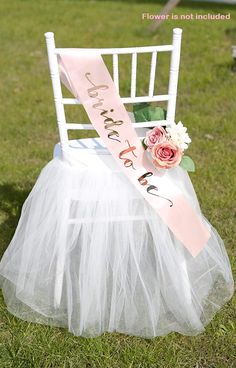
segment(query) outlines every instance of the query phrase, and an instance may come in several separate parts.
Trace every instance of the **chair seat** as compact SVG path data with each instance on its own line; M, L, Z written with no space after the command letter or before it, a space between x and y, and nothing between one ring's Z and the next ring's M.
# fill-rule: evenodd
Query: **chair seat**
M107 169L114 171L120 171L120 169L113 158L100 137L94 138L86 138L74 140L69 140L69 148L67 154L70 160L77 164L81 167L93 167L93 169ZM61 144L57 143L54 148L53 157L61 157ZM136 130L138 135L141 138L145 136L147 128L140 128ZM128 112L132 122L134 122L134 118L133 113Z
M81 153L81 150L86 150L87 153L99 155L110 155L110 153L107 149L105 145L100 137L95 137L97 138L87 138L75 140L69 140L69 146L72 152L73 151L79 153L77 154ZM146 130L147 132L148 128L140 128L136 129L136 131L137 135L141 138L143 138L146 134ZM55 157L59 156L61 152L61 147L59 142L58 144L56 144L54 148L54 152L53 156ZM128 112L129 117L132 123L136 123L135 122L134 114L132 112Z
M69 146L67 150L63 154L63 159L70 163L70 164L75 165L81 169L85 169L100 170L110 171L117 172L121 170L120 168L100 138L84 138L86 139L73 140L69 140ZM53 157L62 157L61 144L57 143L54 148Z
M93 154L99 155L100 154L110 154L100 137L95 137L97 138L87 138L81 139L69 140L69 148L70 150L78 153L78 154L85 150L90 153ZM53 156L56 157L61 153L61 144L57 143L54 148L54 152Z

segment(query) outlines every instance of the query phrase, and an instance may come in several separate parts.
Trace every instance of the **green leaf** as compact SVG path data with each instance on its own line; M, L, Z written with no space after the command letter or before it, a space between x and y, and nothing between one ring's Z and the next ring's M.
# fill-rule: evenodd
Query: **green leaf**
M166 112L163 108L159 107L150 107L149 110L149 121L153 121L164 120L166 119Z
M139 104L134 104L133 109L134 117L136 122L155 121L161 120L165 120L166 118L166 110L162 109L164 108L151 106L147 103L137 103Z
M142 144L145 150L149 147L145 144L144 140L146 139L144 137L141 141Z
M149 121L149 116L148 111L150 107L151 106L147 103L139 103L141 104L136 104L133 106L133 110L134 116L136 122L140 122Z
M139 103L134 103L133 106L133 111L137 111L145 107L151 106L150 105L150 103L146 102L143 102Z
M195 165L193 160L188 156L184 155L182 158L181 163L180 161L180 166L187 171L192 172L196 171L195 170Z

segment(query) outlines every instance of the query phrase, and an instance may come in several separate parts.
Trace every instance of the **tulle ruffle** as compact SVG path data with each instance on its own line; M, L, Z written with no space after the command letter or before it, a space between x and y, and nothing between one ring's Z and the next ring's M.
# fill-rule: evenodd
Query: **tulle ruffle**
M70 160L55 158L45 166L23 206L20 220L14 236L2 259L0 266L1 284L5 301L9 311L20 318L30 321L57 326L67 327L72 334L91 337L99 335L105 331L115 331L148 338L166 334L173 331L189 335L200 333L219 308L231 298L233 291L233 281L229 261L222 241L215 229L203 218L210 230L212 236L203 250L197 257L193 258L119 169L111 156L105 153L91 158L94 167L83 165L83 161L72 164ZM201 213L195 193L187 173L179 167L167 172L183 191L197 212Z

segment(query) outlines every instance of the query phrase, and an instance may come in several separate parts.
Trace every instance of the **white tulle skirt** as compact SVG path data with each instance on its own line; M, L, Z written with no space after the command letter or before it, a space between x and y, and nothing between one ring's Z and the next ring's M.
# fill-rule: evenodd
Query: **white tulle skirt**
M191 336L200 333L219 308L230 299L233 293L233 281L229 261L222 241L215 229L204 219L210 228L211 237L204 249L197 257L193 258L129 181L108 152L104 148L98 152L84 149L79 161L69 156L67 160L56 157L45 166L23 206L21 216L15 234L0 263L0 278L5 302L9 311L24 320L68 328L73 334L90 337L99 335L106 331L113 331L150 338L174 331ZM183 191L196 210L201 213L195 193L187 173L182 168L178 167L166 172Z

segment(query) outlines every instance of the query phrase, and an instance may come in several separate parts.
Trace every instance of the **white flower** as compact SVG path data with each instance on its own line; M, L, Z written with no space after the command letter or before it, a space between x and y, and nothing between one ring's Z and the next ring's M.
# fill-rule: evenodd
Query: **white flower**
M174 124L173 126L169 127L166 128L166 130L170 139L177 145L182 149L184 150L188 148L188 144L191 143L191 140L187 132L187 128L183 126L182 122L181 121L177 123L179 124Z

